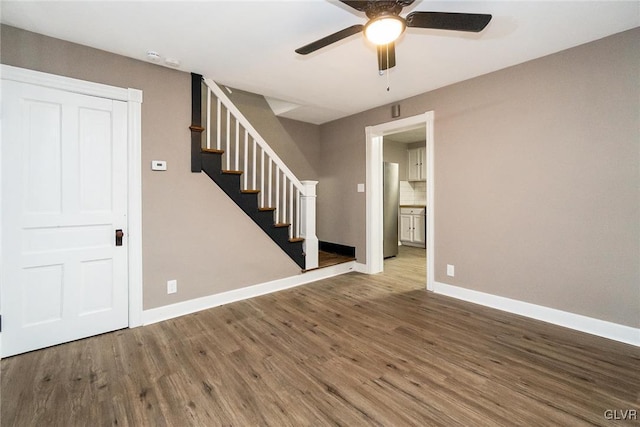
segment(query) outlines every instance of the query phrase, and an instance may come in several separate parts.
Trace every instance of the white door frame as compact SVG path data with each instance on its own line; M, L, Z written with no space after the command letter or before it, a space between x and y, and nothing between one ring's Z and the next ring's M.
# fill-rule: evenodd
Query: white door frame
M121 88L25 69L0 64L0 76L2 80L9 80L62 90L69 92L127 102L127 149L128 163L127 167L128 177L128 213L127 224L128 230L125 240L128 246L129 327L142 326L143 291L142 270L142 246L141 169L141 116L142 90L127 88ZM2 267L2 252L5 248L0 247L0 270ZM0 169L0 182L3 175ZM0 290L3 285L0 281Z
M434 280L434 160L434 112L430 111L422 114L373 126L366 127L366 182L367 186L366 199L366 259L365 272L369 274L375 274L383 271L383 208L382 204L383 196L383 136L413 129L417 127L426 126L427 196L427 239L426 243L427 255L427 271L426 286L427 290L433 290Z

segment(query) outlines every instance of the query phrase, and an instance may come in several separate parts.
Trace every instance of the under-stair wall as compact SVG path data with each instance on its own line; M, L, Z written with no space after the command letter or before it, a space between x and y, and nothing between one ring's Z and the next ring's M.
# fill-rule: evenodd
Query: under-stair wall
M199 74L192 75L191 172L204 172L286 253L304 270L316 268L318 264L318 242L315 232L315 188L317 181L300 181L236 106L229 99L226 91L210 80L203 80ZM206 95L202 97L202 89Z

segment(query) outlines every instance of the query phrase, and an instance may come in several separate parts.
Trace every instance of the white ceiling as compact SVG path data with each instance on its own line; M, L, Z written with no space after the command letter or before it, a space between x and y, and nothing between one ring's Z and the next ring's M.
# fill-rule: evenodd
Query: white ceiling
M1 23L143 60L148 50L155 50L163 56L180 60L180 70L199 73L221 84L268 96L284 117L319 124L428 91L640 26L640 1L630 1L418 1L403 10L402 17L413 10L486 13L493 15L493 21L479 34L409 28L396 44L397 66L384 76L378 74L375 49L359 34L306 56L295 54L294 49L349 26L366 22L365 15L339 2L322 0L198 1L17 1L1 1Z

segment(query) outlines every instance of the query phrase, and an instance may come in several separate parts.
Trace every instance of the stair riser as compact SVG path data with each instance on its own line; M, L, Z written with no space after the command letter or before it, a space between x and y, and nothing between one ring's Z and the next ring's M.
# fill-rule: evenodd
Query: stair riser
M214 172L219 173L222 169L222 155L218 154L209 153L205 154L204 153L199 156L201 157L202 169L211 177L208 172Z
M269 228L273 228L274 224L274 217L273 212L262 212L258 211L251 214L250 215L253 219L263 230L267 230Z

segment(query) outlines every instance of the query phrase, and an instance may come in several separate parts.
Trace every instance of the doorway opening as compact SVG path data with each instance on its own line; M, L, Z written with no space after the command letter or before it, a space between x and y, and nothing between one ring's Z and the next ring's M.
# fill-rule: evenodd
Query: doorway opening
M434 113L430 111L419 115L366 128L366 168L367 180L366 207L366 225L367 235L366 246L367 250L365 271L370 274L378 273L384 271L383 236L383 169L385 136L393 139L392 135L403 135L407 138L415 138L423 131L425 167L424 178L426 223L426 288L432 291L434 280L434 205L433 201L434 187L434 146L433 129Z

